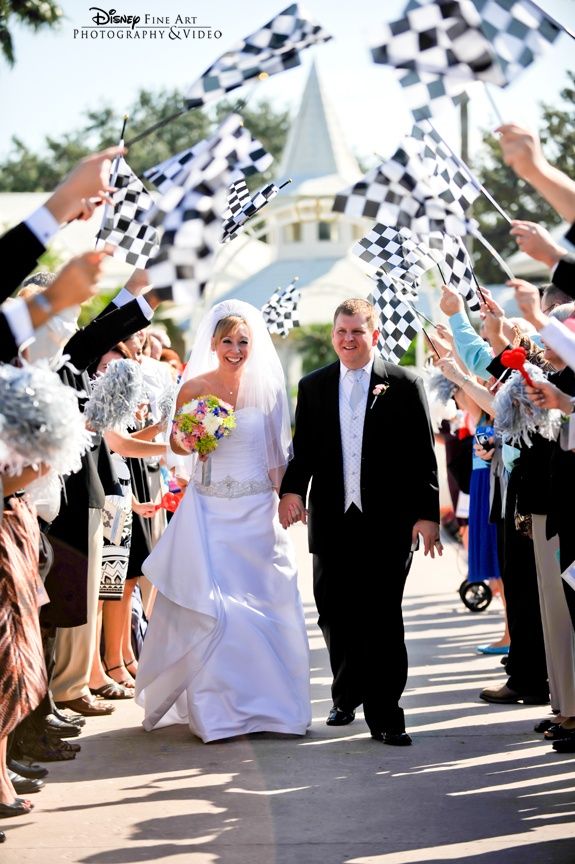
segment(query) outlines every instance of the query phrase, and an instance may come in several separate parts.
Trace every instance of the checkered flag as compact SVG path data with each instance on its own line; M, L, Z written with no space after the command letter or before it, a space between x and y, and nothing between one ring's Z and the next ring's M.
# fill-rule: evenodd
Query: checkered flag
M233 181L228 190L228 204L226 212L224 214L224 221L230 219L240 213L245 205L249 202L250 198L249 190L243 177Z
M230 122L236 123L238 115L230 115L220 127L220 131L216 135L202 141L146 171L143 176L163 194L175 186L181 187L185 185L187 179L191 172L205 175L215 152L217 152L217 137L225 132L226 124ZM240 156L231 154L230 161L237 166L237 173L245 177L266 171L273 161L273 156L266 151L259 140L252 138L247 152Z
M438 196L415 144L411 139L406 139L390 159L373 169L355 184L335 197L333 210L354 217L365 217L374 219L386 225L395 225L398 229L405 227L415 234L427 234L437 231L444 233L465 234L468 229L468 221L465 213L456 201L449 202Z
M449 204L455 203L461 211L467 211L480 194L480 184L473 176L465 163L447 146L442 138L429 121L423 121L412 126L411 137L417 141L421 148L420 155L437 195Z
M155 205L151 219L152 223L163 227L160 250L150 267L150 277L160 298L188 305L193 304L202 294L212 271L214 259L221 235L222 217L226 209L227 189L237 178L240 167L252 162L254 140L238 115L229 115L212 137L178 177L182 185L171 185Z
M440 268L442 277L446 283L459 292L473 311L479 311L480 302L477 292L472 262L461 237L444 234L436 234L428 237L420 238L423 242L427 243L435 256Z
M398 230L394 227L376 224L365 237L352 246L352 252L370 268L385 271L390 278L401 281L407 290L415 290L425 272L442 259L441 255L404 228Z
M377 347L385 359L398 364L417 334L422 329L418 318L409 301L397 291L397 286L393 279L382 273L377 280L376 285L368 299L378 311L380 332Z
M252 79L262 79L300 65L300 51L312 45L327 41L332 38L327 32L295 3L281 12L260 29L246 38L220 57L190 88L186 94L186 105L188 109L198 107L217 99Z
M114 180L115 191L112 196L113 206L106 205L103 222L97 235L97 240L111 244L115 247L113 255L123 259L129 264L140 269L145 268L150 258L154 257L159 247L159 237L157 229L145 223L153 205L153 200L143 185L122 156L118 164L118 170Z
M300 325L296 315L302 290L296 287L299 277L294 277L288 286L275 292L261 309L264 320L270 334L275 334L287 337L291 329Z
M244 228L248 220L252 218L268 203L279 193L279 188L273 182L265 186L246 202L241 206L238 212L234 214L224 222L221 240L222 244L228 242L236 237Z
M561 30L537 5L526 0L472 0L481 17L481 31L493 46L506 83L512 81L556 40Z

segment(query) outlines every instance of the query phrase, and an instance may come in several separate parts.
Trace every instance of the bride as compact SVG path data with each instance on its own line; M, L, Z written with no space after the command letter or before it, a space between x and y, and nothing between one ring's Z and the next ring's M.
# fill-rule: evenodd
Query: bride
M142 569L158 590L139 665L136 682L136 699L145 709L144 727L147 731L174 723L188 723L191 731L205 742L262 731L304 735L310 723L309 666L308 647L292 547L277 517L279 485L288 459L290 432L288 405L282 368L260 312L245 302L232 300L217 304L203 319L176 403L176 409L197 396L214 395L235 407L237 425L209 457L209 469L195 456L184 455L191 479L179 508ZM170 444L175 453L184 454L172 437Z

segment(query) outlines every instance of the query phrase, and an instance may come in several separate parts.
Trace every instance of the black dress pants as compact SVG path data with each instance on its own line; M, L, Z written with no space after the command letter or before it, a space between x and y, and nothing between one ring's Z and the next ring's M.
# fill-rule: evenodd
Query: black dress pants
M353 504L334 528L333 547L322 554L313 556L314 594L319 615L318 621L327 645L333 677L332 696L334 705L348 712L363 704L366 722L372 732L404 731L404 716L399 704L407 679L407 654L405 646L402 607L403 590L411 562L411 527L398 533L384 529L383 534L375 535L360 511Z

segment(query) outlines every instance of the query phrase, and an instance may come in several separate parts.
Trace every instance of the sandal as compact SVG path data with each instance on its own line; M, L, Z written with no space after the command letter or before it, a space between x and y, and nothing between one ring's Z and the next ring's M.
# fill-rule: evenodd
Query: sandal
M100 696L104 698L113 700L133 698L134 694L133 687L127 687L114 681L113 683L107 683L98 688L90 688L92 694L96 696Z
M121 681L116 681L116 679L112 679L118 684L126 688L133 688L133 679L130 681L123 680ZM125 669L124 663L112 667L106 668L105 669L106 674L108 674L112 671L119 669ZM123 698L121 697L110 697L113 698Z
M123 663L124 666L135 681L136 673L131 672L129 667L135 664L137 660L133 659L128 661L124 660ZM137 673L137 668L136 671Z

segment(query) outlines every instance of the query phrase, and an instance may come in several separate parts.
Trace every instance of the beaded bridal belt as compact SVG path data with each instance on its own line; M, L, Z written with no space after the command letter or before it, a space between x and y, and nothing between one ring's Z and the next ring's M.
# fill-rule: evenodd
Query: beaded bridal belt
M225 498L234 498L247 496L261 493L273 489L270 478L263 478L254 480L238 481L227 475L224 479L205 485L200 483L194 482L194 487L199 494L210 496Z

